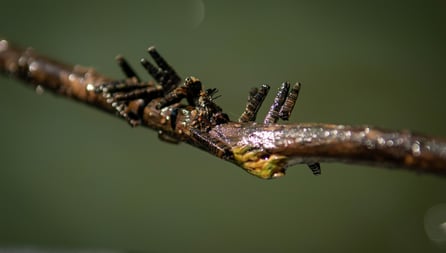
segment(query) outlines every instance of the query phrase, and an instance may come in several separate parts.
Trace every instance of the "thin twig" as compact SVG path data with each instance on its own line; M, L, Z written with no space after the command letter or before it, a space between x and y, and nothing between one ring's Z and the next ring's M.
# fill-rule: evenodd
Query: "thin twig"
M133 126L142 125L157 131L162 140L176 143L183 141L233 163L241 167L251 174L267 179L283 175L286 168L298 163L307 163L316 175L320 173L319 162L336 162L363 163L379 166L394 167L446 176L446 140L415 134L408 131L392 131L366 126L351 126L313 123L291 124L277 124L278 119L287 120L292 110L298 94L300 83L291 88L289 83L284 83L263 123L254 123L258 110L270 88L265 85L251 91L245 111L236 123L230 120L213 101L216 89L202 91L200 82L194 78L187 78L184 84L179 84L180 79L154 48L148 49L158 66L155 66L143 58L142 63L157 82L142 82L123 58L119 56L118 61L127 78L123 80L115 80L105 77L91 68L66 65L39 55L31 49L22 49L14 46L6 40L0 40L0 71L24 81L32 86L40 86L57 94L71 98L111 113L118 113ZM187 103L182 103L182 98L187 99Z

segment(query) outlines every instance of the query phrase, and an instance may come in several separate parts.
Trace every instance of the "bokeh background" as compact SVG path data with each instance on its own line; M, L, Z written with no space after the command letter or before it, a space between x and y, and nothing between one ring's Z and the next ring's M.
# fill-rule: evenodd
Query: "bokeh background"
M49 249L109 249L150 252L441 252L446 246L446 179L398 170L332 163L323 165L323 175L315 178L305 165L290 168L286 177L277 180L263 181L248 175L240 169L185 144L173 145L159 141L154 131L142 128L131 129L124 121L81 104L46 93L39 96L33 90L17 81L0 75L0 247L35 247ZM408 129L436 136L446 136L445 100L446 88L446 4L443 0L357 1L65 1L40 0L36 1L0 1L0 35L24 46L31 46L41 53L67 62L91 66L111 77L122 77L114 61L115 54L124 54L143 73L138 63L148 46L155 45L182 76L195 75L208 87L218 87L222 96L217 102L235 119L242 111L250 88L265 83L277 88L282 81L301 81L303 86L292 121L375 125L393 129Z

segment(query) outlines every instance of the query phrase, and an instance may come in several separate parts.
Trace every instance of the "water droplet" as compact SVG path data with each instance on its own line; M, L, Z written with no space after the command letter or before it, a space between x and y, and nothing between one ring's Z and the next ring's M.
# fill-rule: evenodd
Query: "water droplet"
M413 155L415 156L419 156L421 152L421 150L420 143L418 142L414 142L416 143L412 144L412 147L411 147Z
M280 171L278 172L273 173L272 178L277 178L285 176L285 173Z
M370 132L370 128L368 127L367 126L364 130L364 133L367 134Z
M392 147L394 145L394 141L392 140L387 140L386 144L388 147Z
M27 58L23 56L21 56L18 60L18 64L21 68L22 67L26 66L27 62Z
M6 50L8 47L8 41L4 40L0 40L0 52Z
M39 64L37 62L33 61L29 66L29 70L30 72L34 72L38 70L39 66Z
M37 85L35 89L36 94L41 95L44 93L44 89L41 85Z
M69 81L74 81L76 78L77 77L73 74L70 74L68 77Z
M424 219L424 223L425 231L429 239L433 242L439 247L446 250L446 203L442 203L434 206L429 209L426 213Z
M93 84L89 83L88 85L87 83L86 90L89 91L94 91L95 90L95 86ZM69 77L70 79L71 74Z
M385 139L382 137L378 137L377 141L379 145L384 145L385 143Z

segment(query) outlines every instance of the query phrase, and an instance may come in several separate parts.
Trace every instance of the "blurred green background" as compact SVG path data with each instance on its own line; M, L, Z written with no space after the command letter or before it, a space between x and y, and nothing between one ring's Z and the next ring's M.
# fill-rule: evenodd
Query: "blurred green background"
M95 109L45 93L40 96L20 82L0 76L0 247L32 246L46 248L101 248L157 252L441 252L446 245L430 240L429 233L438 228L428 226L430 208L440 206L437 226L446 220L446 179L403 171L344 164L323 164L323 176L315 177L305 165L290 168L286 177L277 180L263 181L248 175L240 169L185 144L171 145L158 140L155 132L143 128L131 129L125 122ZM60 1L41 0L37 1L2 1L0 5L0 35L24 46L31 46L41 53L67 62L91 66L111 77L123 77L114 61L115 54L124 54L143 73L138 63L148 46L155 45L182 76L195 75L208 87L218 87L222 96L218 101L234 120L242 111L250 88L265 83L277 88L282 81L301 81L303 86L292 121L375 125L393 129L405 128L435 136L446 136L445 100L446 84L446 3L442 0L352 1ZM272 95L265 104L264 113L272 99Z

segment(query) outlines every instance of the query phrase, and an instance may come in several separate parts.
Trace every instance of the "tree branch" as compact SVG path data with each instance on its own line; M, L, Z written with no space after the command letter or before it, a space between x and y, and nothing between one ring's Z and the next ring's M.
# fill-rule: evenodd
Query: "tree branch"
M398 168L444 176L446 175L446 140L415 134L408 131L393 131L364 126L351 126L313 123L291 124L277 124L278 119L287 120L296 102L300 83L291 88L287 82L283 84L263 123L255 123L256 114L269 90L266 85L251 91L245 111L237 122L230 121L228 117L214 102L215 88L203 91L199 80L192 77L181 83L175 72L153 47L148 49L157 66L144 59L142 64L154 78L156 82L142 82L123 58L117 59L127 78L122 80L115 80L105 77L91 68L66 65L39 55L31 49L22 49L14 46L6 40L0 40L0 71L17 78L28 84L50 90L57 94L71 98L110 113L119 114L133 126L142 125L157 131L161 140L174 143L185 142L239 166L248 172L261 178L268 179L284 175L286 168L299 163L307 163L315 174L320 174L319 162L346 162ZM182 103L183 97L188 103Z

